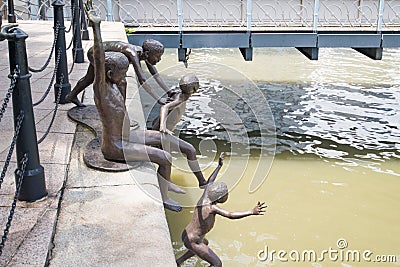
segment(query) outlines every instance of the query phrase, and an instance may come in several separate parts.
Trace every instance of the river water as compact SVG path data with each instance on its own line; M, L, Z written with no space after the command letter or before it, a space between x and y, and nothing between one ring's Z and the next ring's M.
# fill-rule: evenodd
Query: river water
M237 49L196 49L191 53L187 70L182 63L175 65L177 58L176 51L167 49L162 61L157 65L168 84L173 87L184 73L193 72L200 78L201 90L188 101L185 114L174 132L197 147L201 165L206 176L212 173L219 152L226 151L227 157L219 179L226 182L230 189L229 200L220 207L229 210L246 210L252 208L258 200L267 202L268 207L265 215L232 221L219 217L212 231L207 235L211 248L220 256L225 266L377 266L375 260L394 261L388 256L396 255L395 263L386 263L378 266L400 266L400 159L400 49L385 50L383 61L374 61L350 49L322 49L318 61L310 61L294 49L266 49L255 49L253 62L245 62ZM181 155L175 154L172 180L188 190L185 196L171 195L185 206L182 213L166 212L174 248L177 257L185 251L179 235L191 219L193 207L201 193L195 186L195 179ZM209 266L204 262L194 257L182 266ZM152 114L150 100L145 94L141 94L147 114ZM315 252L316 258L306 258L310 250ZM270 253L281 250L280 259Z

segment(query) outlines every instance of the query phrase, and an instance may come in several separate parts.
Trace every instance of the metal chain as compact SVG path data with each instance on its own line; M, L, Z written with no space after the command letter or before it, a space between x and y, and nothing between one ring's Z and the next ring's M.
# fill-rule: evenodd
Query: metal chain
M73 61L70 69L68 73L69 76L72 72L74 68L75 61L77 56L77 49L75 49L74 54ZM77 42L76 43L77 45Z
M61 56L61 48L59 48L56 60L56 62L52 77L49 85L47 89L43 95L40 100L33 104L33 106L36 106L42 103L47 97L50 91L57 73Z
M0 113L0 122L5 112L9 101L11 97L15 87L19 72L18 67L17 65L17 69L14 70L14 74L11 76L11 80L10 85L5 98L3 101L2 108L1 106Z
M72 8L71 11L71 22L68 30L65 31L65 33L69 33L71 31L73 23L74 13L74 8Z
M17 169L16 172L17 177L18 175L18 180L16 190L14 197L13 203L12 203L6 226L3 233L2 240L0 244L0 257L2 254L3 250L11 225L13 218L13 217L18 199L19 194L22 186L23 178L28 160L28 153L24 153L23 158L21 160L21 169Z
M73 39L73 35L71 38L71 40L67 48L65 49L68 50L72 47L74 37Z
M53 44L51 50L51 51L47 60L44 65L40 69L36 69L29 67L29 70L34 73L41 72L47 68L48 64L49 64L53 54L56 43L58 39L59 29L60 29L60 25L61 24L57 23L55 31L55 34Z
M50 131L55 119L55 117L57 113L58 107L61 97L62 91L62 87L64 76L65 75L61 74L60 81L60 85L55 106L52 118L48 128L41 138L36 142L39 144L46 138Z
M24 117L24 112L22 109L17 117L17 122L15 128L14 134L6 160L4 164L2 172L0 178L0 190L9 165L14 149L19 133Z
M75 22L74 20L74 16L75 8L72 8L71 14L72 18L71 16L71 21L68 31L64 31L67 33L69 33L71 31L72 27L72 26ZM68 50L71 48L73 42L74 36L75 35L72 35L71 40L67 48L65 49Z
M74 54L73 61L70 69L68 73L70 75L72 72L74 68L74 66L76 59L77 55L77 51L75 48ZM75 45L76 47L78 43L78 40L76 40ZM71 44L72 44L73 38L72 36ZM77 27L77 25L74 26ZM81 30L80 33L81 35Z

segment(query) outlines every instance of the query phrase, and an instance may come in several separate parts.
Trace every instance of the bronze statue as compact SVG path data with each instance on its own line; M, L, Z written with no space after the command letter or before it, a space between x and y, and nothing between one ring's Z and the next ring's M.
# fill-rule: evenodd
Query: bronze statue
M179 267L185 260L186 260L195 255L211 264L210 266L222 267L222 263L218 256L208 247L208 240L204 237L212 228L214 225L216 214L231 219L237 219L252 215L263 215L266 207L265 203L258 202L254 208L248 211L238 212L233 212L227 211L218 207L217 203L223 203L227 201L228 197L228 189L226 184L222 182L214 182L223 164L224 154L221 154L218 166L211 175L208 180L208 184L203 194L194 210L192 221L187 225L182 234L182 240L188 251L175 261Z
M140 61L144 61L149 71L153 76L160 87L171 97L172 93L159 74L155 66L160 61L164 51L164 46L158 41L150 39L144 41L142 47L141 47L120 41L109 41L103 42L103 47L106 52L122 52L133 66L137 77L141 86L160 104L164 104L163 99L159 98L148 83L146 83L146 77L141 67ZM82 107L86 106L80 102L77 97L79 93L93 83L94 79L93 56L93 46L86 52L90 63L86 75L78 81L76 85L71 92L67 95L66 99L78 106ZM126 100L126 82L125 78L117 86Z
M190 167L197 178L200 186L206 185L206 181L197 162L196 151L192 145L172 135L152 130L130 130L128 116L123 95L117 86L125 79L125 75L129 65L129 61L124 54L117 52L105 52L101 37L100 24L101 20L94 10L92 5L92 1L88 0L85 4L85 8L88 18L91 22L94 36L93 55L93 66L94 80L93 85L95 102L103 128L101 139L101 150L105 159L113 161L151 161L159 165L157 172L161 194L166 208L175 211L180 211L182 208L179 203L167 197L168 190L180 193L186 192L178 186L170 182L171 166L171 155L167 152L154 146L160 147L163 144L167 144L172 150L179 151L186 155Z
M181 92L174 94L163 101L167 104L161 106L160 112L160 116L154 119L153 122L152 129L171 134L174 129L176 125L180 120L185 110L186 106L186 102L190 97L194 93L198 91L199 87L199 81L197 77L193 74L188 74L183 76L180 80L179 85Z

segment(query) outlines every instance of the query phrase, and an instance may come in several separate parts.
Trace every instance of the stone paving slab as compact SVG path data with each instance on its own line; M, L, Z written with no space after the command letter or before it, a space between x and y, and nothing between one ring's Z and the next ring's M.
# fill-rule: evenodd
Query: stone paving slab
M170 245L168 228L160 223L159 215L164 212L161 203L157 204L134 185L116 185L114 186L104 186L77 188L66 190L64 197L68 201L63 201L62 211L58 222L57 233L54 241L55 245L50 266L173 266L174 258L170 250L160 250L161 246L166 248ZM102 212L92 208L101 207ZM136 197L126 197L132 194ZM119 202L118 208L114 205Z

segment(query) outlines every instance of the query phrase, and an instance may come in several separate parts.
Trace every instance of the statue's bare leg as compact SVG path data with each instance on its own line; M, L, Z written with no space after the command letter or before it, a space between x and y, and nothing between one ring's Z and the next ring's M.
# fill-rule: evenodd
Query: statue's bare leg
M75 104L76 106L81 107L85 107L85 105L79 101L77 96L80 93L94 82L94 69L92 64L89 64L89 66L86 75L79 80L76 85L70 93L66 96L66 100Z
M170 147L171 151L177 151L182 153L186 155L188 163L189 166L192 171L196 177L199 183L200 188L201 187L207 184L207 180L204 177L199 165L196 154L196 149L189 143L175 136L171 135L167 135L167 137L170 143Z
M146 130L138 130L133 132L135 134L131 134L130 141L136 143L143 143L149 146L156 146L160 147L162 143L162 136L166 134L164 134L158 131ZM168 190L179 194L184 194L187 192L172 182L168 184ZM169 150L164 150L158 149L168 154L169 154Z
M222 263L218 256L215 253L215 252L208 247L208 241L209 240L205 239L203 241L199 243L195 242L185 243L185 246L190 250L184 254L184 255L175 262L179 263L178 262L179 259L180 265L185 260L189 258L190 254L192 253L211 264L210 266L221 267ZM186 259L183 258L185 255Z
M190 250L187 251L180 257L176 260L177 265L179 266L188 259L196 255L195 253Z
M199 164L197 160L196 151L194 147L189 143L175 136L168 134L161 133L158 131L148 130L146 134L146 145L161 145L163 150L171 151L175 151L180 152L186 155L188 162L190 168L196 177L199 183L199 186L203 186L207 184L207 180L204 177L201 171Z
M126 161L149 161L158 164L158 168L157 173L160 189L164 205L168 209L178 212L182 209L181 205L177 202L169 198L167 194L170 186L173 185L179 189L182 190L177 186L172 183L170 178L171 172L171 163L172 159L171 155L167 152L157 148L142 144L141 143L141 139L136 133L131 135L131 141L140 141L138 142L124 144L124 155ZM143 131L137 131L137 133L141 133Z

